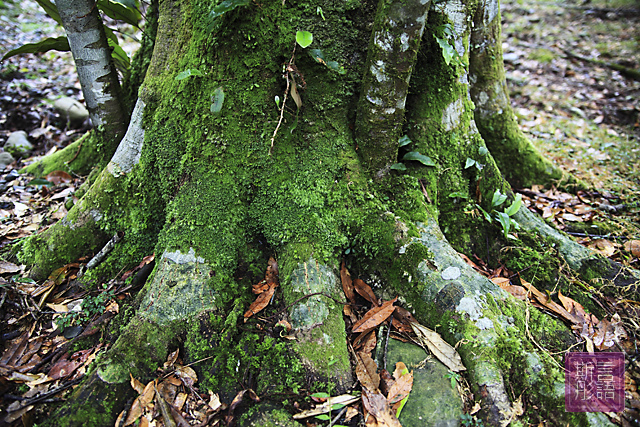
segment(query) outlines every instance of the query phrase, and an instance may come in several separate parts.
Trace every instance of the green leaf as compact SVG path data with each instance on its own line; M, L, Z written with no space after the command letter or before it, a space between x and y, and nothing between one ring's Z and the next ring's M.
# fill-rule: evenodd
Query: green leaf
M408 136L406 135L405 135L398 139L399 147L401 147L406 146L412 142Z
M55 185L51 182L41 178L37 178L28 182L27 185L40 186L52 186Z
M499 189L496 189L492 199L492 203L491 204L493 208L495 208L501 205L506 201L507 197L506 195L502 194L501 193Z
M332 70L337 72L337 73L342 75L346 74L346 71L342 65L335 61L328 61L326 64L327 67Z
M130 68L130 59L126 52L118 45L120 44L115 43L110 39L108 39L109 46L113 49L111 54L113 59L114 63L119 70L124 74L128 73Z
M297 31L296 36L296 42L303 48L305 48L309 46L313 41L313 34L307 31Z
M224 91L222 87L220 87L215 90L213 95L211 99L212 100L211 111L213 113L219 113L221 110L224 102L224 98L225 96Z
M409 395L408 395L404 398L403 398L400 404L396 413L396 418L399 418L402 410L406 404L407 400L408 402Z
M312 394L311 397L319 399L329 398L330 396L330 395L324 392L319 392Z
M390 166L390 169L395 170L401 171L405 171L407 170L406 166L402 163L397 163Z
M502 212L496 212L496 215L499 223L501 224L505 238L508 238L508 236L511 226L511 221L509 217L506 213Z
M323 414L315 416L316 419L327 421L330 420L330 419L329 415Z
M66 51L70 50L67 38L63 36L55 38L48 38L36 43L31 43L23 45L6 53L3 57L2 61L16 55L28 53L43 53L51 50Z
M178 74L175 78L176 81L184 80L185 79L192 76L200 76L204 75L197 69L186 69Z
M443 57L445 61L446 64L449 65L456 52L454 48L449 42L448 40L436 37L437 42L441 46L442 50Z
M476 161L470 158L467 158L466 161L464 168L465 169L467 169L475 165L476 163Z
M318 5L316 12L316 13L322 17L323 21L325 20L325 16L324 16L322 8L319 6Z
M484 156L488 154L489 150L484 146L480 146L478 150L479 154L482 156Z
M505 210L505 212L508 216L512 216L516 214L519 210L522 204L522 195L520 194L516 194L515 198L511 205Z
M137 28L141 17L139 10L129 8L120 3L109 0L98 0L96 4L99 9L103 11L106 15L115 20L119 20L129 24Z
M214 7L209 16L210 19L214 19L236 8L241 6L245 6L250 4L250 0L226 0L221 2L221 3Z
M345 405L341 403L336 403L338 404L333 404L331 408L332 411L341 409L345 407Z
M17 283L21 283L36 284L36 281L31 278L27 277L22 277L24 278L19 278L14 281Z
M453 192L448 195L449 198L457 198L468 199L469 197L468 195L462 192Z
M435 162L430 158L415 151L411 151L413 152L409 152L404 155L403 160L413 160L418 161L424 165L427 166L436 166Z
M312 49L308 51L310 52L309 53L314 60L319 63L326 64L325 57L323 51L320 49Z
M133 0L115 0L115 2L120 3L129 8L134 9L138 9L137 1Z
M59 14L58 10L55 4L49 0L35 0L41 7L45 12L45 13L53 19L60 25L62 25L62 21Z
M280 98L277 94L274 98L276 104L278 109L280 108Z
M487 222L491 223L492 221L491 215L480 206L481 205L476 204L476 207L480 210L484 217Z

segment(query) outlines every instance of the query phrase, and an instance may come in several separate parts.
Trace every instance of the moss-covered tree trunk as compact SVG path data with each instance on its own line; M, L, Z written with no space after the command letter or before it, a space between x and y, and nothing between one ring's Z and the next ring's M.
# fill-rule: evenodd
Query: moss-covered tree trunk
M40 279L61 264L98 251L116 234L123 236L108 255L80 279L88 283L138 263L142 257L156 251L156 267L136 301L136 313L119 334L116 342L56 419L60 425L111 425L130 391L129 374L146 378L179 345L188 362L209 358L196 365L203 386L230 397L240 386L251 386L260 394L302 389L344 391L353 386L352 363L347 347L338 266L344 257L352 272L377 285L384 298L399 297L421 322L440 331L451 344L457 344L468 371L467 377L489 423L498 424L512 416L511 403L524 393L528 403L539 409L526 414L527 420L554 419L560 424L587 425L587 416L563 412L562 371L527 339L531 331L549 336L549 345L557 345L556 337L571 337L565 325L541 315L524 316L530 310L465 264L458 253L475 254L492 263L499 257L513 266L539 262L537 287L553 286L563 260L587 278L609 274L619 282L635 280L634 272L622 272L521 209L516 218L522 227L508 239L497 221L487 222L475 203L492 215L505 208L490 206L495 190L513 196L476 124L471 93L479 68L471 78L469 68L479 50L469 48L476 2L449 0L427 6L427 1L265 1L231 9L210 21L210 2L167 0L160 2L158 28L154 52L129 129L113 158L68 217L23 245L21 255ZM277 295L297 340L277 342L241 322L251 299L250 284L263 273L270 255L278 257L281 288ZM313 43L304 49L294 43L298 29L313 33ZM490 57L501 70L499 55ZM176 78L188 69L192 77ZM491 42L499 46L499 32ZM517 168L527 168L528 157Z

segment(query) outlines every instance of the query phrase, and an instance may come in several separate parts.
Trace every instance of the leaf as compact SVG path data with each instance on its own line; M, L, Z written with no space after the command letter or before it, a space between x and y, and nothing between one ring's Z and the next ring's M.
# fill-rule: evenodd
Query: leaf
M133 377L131 373L130 374L130 382L131 386L138 394L142 394L144 390L144 384L143 384L138 380Z
M354 396L346 394L344 395L336 396L328 398L327 401L322 404L317 406L313 409L306 410L300 413L292 415L294 419L301 419L306 418L317 415L330 412L334 405L338 404L347 405L354 403L360 400L360 396Z
M342 65L335 61L327 61L326 66L330 69L342 75L346 74L346 71Z
M36 43L29 43L21 46L8 52L2 57L2 61L14 56L27 53L43 53L50 50L69 51L70 49L67 38L63 36L59 37L53 38L47 38Z
M10 262L6 261L0 259L0 274L11 273L16 273L20 271L20 267Z
M386 301L379 307L375 307L368 311L353 327L352 332L355 333L361 332L376 327L389 318L393 313L395 308L393 304L397 299L397 297L392 300Z
M45 179L39 178L35 178L27 183L27 185L40 186L52 186L55 185L51 182Z
M480 146L478 150L478 153L482 156L484 156L488 154L489 150L484 146Z
M427 166L436 166L436 165L432 159L427 156L423 155L418 152L414 151L410 152L409 152L404 155L403 160L411 160L418 161L424 165Z
M396 380L389 390L387 396L387 398L390 404L394 404L402 400L408 396L412 388L413 382L413 372L409 372L406 366L403 362L396 362L396 368L393 375Z
M297 108L300 109L302 105L302 101L300 96L298 93L297 89L297 85L295 81L295 79L294 78L290 88L290 92L291 96L296 104Z
M222 87L218 87L214 92L214 93L211 98L212 102L210 109L211 112L215 114L219 113L222 109L224 101L225 95L224 91Z
M209 16L210 19L214 19L238 7L245 6L250 4L250 0L226 0L221 2L221 3L214 7Z
M466 370L466 368L463 364L461 359L455 348L442 339L440 335L416 322L412 322L411 325L414 331L418 337L418 341L424 346L439 360L453 372L458 372Z
M494 277L490 279L493 283L497 285L502 289L509 293L517 299L525 301L527 297L527 293L526 289L520 286L511 285L509 279L504 277Z
M496 216L498 220L502 227L505 238L506 238L510 230L511 226L511 221L509 217L506 213L502 212L496 212Z
M59 25L62 25L62 21L59 14L58 10L55 4L49 0L36 0L37 4L38 3L48 16L55 20Z
M197 69L186 69L178 74L175 78L176 81L184 80L185 79L192 76L200 76L204 75Z
M625 250L635 257L640 257L640 240L631 240L626 242L623 246Z
M128 55L120 45L108 38L108 44L112 49L111 55L113 60L116 67L121 73L125 74L129 72L130 66L130 59Z
M275 283L270 283L268 289L257 296L255 301L250 305L249 309L245 312L244 317L245 321L252 316L267 307L278 285Z
M112 19L122 21L135 27L138 27L138 24L141 18L141 14L138 10L124 6L123 4L108 0L98 0L96 4L99 9Z
M492 198L492 202L491 204L493 208L499 207L501 205L506 201L507 197L507 196L501 193L499 189L496 189Z
M396 163L392 165L391 164L390 169L394 170L405 171L407 170L406 166L402 163Z
M436 40L442 49L442 52L444 60L447 66L448 65L449 65L452 59L456 52L452 45L450 44L448 40L439 38L440 37L436 37Z
M505 211L506 214L511 217L512 216L516 214L519 210L522 204L522 195L518 193L515 197L514 201L512 203Z
M61 170L53 171L46 175L46 180L54 185L58 185L62 183L68 183L73 181L73 178L66 172Z
M307 31L297 31L296 34L296 42L303 48L305 48L309 46L313 41L313 34Z
M350 274L346 268L344 260L343 259L341 266L340 272L342 287L346 297L351 303L355 302L355 297L354 288Z
M326 65L325 57L323 51L319 49L312 49L308 52L314 60L319 63Z
M592 249L600 253L606 257L611 257L615 253L616 249L615 245L611 242L605 239L596 239L590 242L589 242L587 246Z
M265 281L268 283L278 283L278 277L279 273L278 266L277 262L274 257L270 257L268 261L268 264L265 275Z
M472 159L467 157L466 162L464 168L465 169L467 169L475 165L476 163L476 161Z
M375 418L379 426L390 427L401 427L400 423L391 409L387 400L380 392L372 392L366 389L363 389L362 394L362 399L363 405L367 412Z
M411 140L407 135L405 135L400 138L399 139L398 143L399 145L397 146L401 147L405 146L413 142Z
M363 390L368 390L374 392L379 392L380 380L381 382L380 376L377 372L378 367L375 361L371 357L369 353L358 352L357 355L356 374Z
M356 279L352 281L356 292L364 298L375 306L380 305L378 299L373 291L370 286L366 284L362 279Z

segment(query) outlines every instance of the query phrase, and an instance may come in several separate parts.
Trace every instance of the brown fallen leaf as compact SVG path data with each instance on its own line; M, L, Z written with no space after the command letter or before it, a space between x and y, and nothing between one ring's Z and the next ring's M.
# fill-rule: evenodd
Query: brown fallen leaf
M380 302L369 285L366 284L362 279L356 279L352 281L356 292L364 298L375 306L379 306Z
M605 239L596 239L587 244L588 247L595 250L600 253L606 257L611 257L615 253L616 249L615 245L611 242Z
M494 277L490 279L493 283L497 285L502 289L509 293L517 299L525 301L527 297L527 293L526 289L520 286L515 285L511 285L509 279L504 277Z
M350 274L346 268L344 260L343 259L341 266L340 272L342 287L346 297L350 302L354 303L355 299L354 288Z
M244 315L245 322L249 318L262 310L267 307L271 299L275 292L278 283L269 283L269 286L267 290L259 294Z
M388 319L393 313L395 308L393 304L397 299L397 297L392 300L386 301L379 307L375 307L368 311L353 327L352 332L356 333L371 329L376 327Z
M0 261L0 274L11 273L16 273L20 271L20 267L19 266L7 261L1 260Z
M67 356L63 356L53 365L49 371L48 376L53 379L58 379L70 376L73 372L81 366L90 355L93 349L88 349L86 350L78 351L69 357Z
M401 427L400 423L391 409L387 400L379 391L376 392L363 388L362 393L362 399L363 405L367 412L376 419L378 427Z
M453 372L458 372L466 370L466 368L463 364L460 356L457 352L454 347L449 344L437 333L427 328L416 322L410 324L418 337L418 341L425 347L439 360Z
M379 391L380 377L377 371L377 364L368 353L357 353L356 375L363 388L373 391Z
M356 402L360 400L360 396L354 396L346 394L338 396L329 397L326 402L315 406L315 408L303 411L297 414L293 414L293 419L297 420L330 412L332 411L334 406L338 404L343 405L348 405Z
M278 277L279 273L277 261L272 257L270 257L268 261L268 265L265 276L265 281L268 283L278 283Z
M632 240L625 242L624 246L623 246L626 251L632 254L632 256L636 257L640 257L640 240Z
M73 178L66 172L61 170L53 171L46 175L46 180L50 182L56 186L62 183L68 183L73 181Z
M413 381L413 372L409 372L407 366L402 362L396 362L396 368L393 374L395 381L390 388L387 395L387 398L390 404L394 404L399 402L406 397L407 397L412 389Z

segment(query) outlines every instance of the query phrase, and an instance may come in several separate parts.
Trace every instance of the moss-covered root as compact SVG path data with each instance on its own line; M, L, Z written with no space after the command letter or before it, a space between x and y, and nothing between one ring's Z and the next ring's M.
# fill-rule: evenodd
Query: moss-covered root
M476 107L474 117L478 128L487 146L507 179L514 188L521 188L536 184L547 184L558 181L575 182L573 178L566 174L541 155L519 128L509 101L502 58L501 27L499 0L488 0L479 4L474 19L474 24L471 35L470 65L471 97Z
M133 213L141 208L134 209L137 201L129 195L127 177L139 161L144 137L144 132L141 125L144 103L139 99L128 130L111 161L98 177L86 194L69 212L65 218L43 232L27 239L20 249L19 259L26 264L33 266L31 276L37 279L43 279L54 269L77 259L87 253L96 254L114 233L125 229L118 229L115 219L124 216L127 208ZM130 235L137 226L133 226L126 230Z
M307 381L314 390L343 393L353 385L352 371L346 344L345 326L342 314L343 305L339 303L343 298L336 270L312 258L299 263L294 256L285 255L280 259L282 267L281 280L286 302L292 305L289 312L290 322L296 332L297 340L292 345L305 368ZM323 295L305 296L321 292Z
M379 179L388 173L391 165L396 162L398 146L397 141L401 135L409 83L417 55L430 3L430 0L412 0L408 1L388 0L381 0L378 6L368 53L355 127L356 137L364 164L373 176Z
M599 420L594 423L582 414L572 414L564 411L564 394L563 374L557 362L545 353L541 353L531 341L531 329L536 337L547 336L552 342L542 344L563 349L575 339L565 325L538 311L531 313L531 322L526 313L534 308L527 308L524 303L515 299L469 267L448 243L435 221L430 221L424 224L417 224L420 237L414 237L408 244L406 253L416 253L419 247L434 255L415 266L413 271L412 290L418 290L418 295L412 303L414 307L427 307L415 312L420 320L424 319L428 326L440 325L438 330L450 344L456 344L467 370L469 380L474 390L474 394L481 402L483 417L493 425L503 425L509 419L515 420L514 407L509 396L523 396L532 405L540 408L540 414L524 415L530 417L531 422L541 419L553 419L555 425L601 425Z
M579 273L585 280L602 279L617 286L627 286L631 284L640 282L640 271L627 268L602 256L572 240L570 237L554 228L527 209L521 208L514 218L525 232L539 235L554 244L571 269Z
M111 349L97 360L95 368L74 392L62 409L48 421L46 425L65 427L81 426L86 427L113 426L117 416L123 409L127 401L136 395L130 385L130 375L144 382L151 380L154 372L165 361L171 346L175 344L179 329L175 324L160 325L138 318L130 322Z
M95 167L102 167L110 158L114 151L107 153L103 146L100 134L92 131L85 134L80 138L63 149L44 157L24 168L19 172L28 173L40 177L45 176L53 171L62 170L73 175L86 175Z

